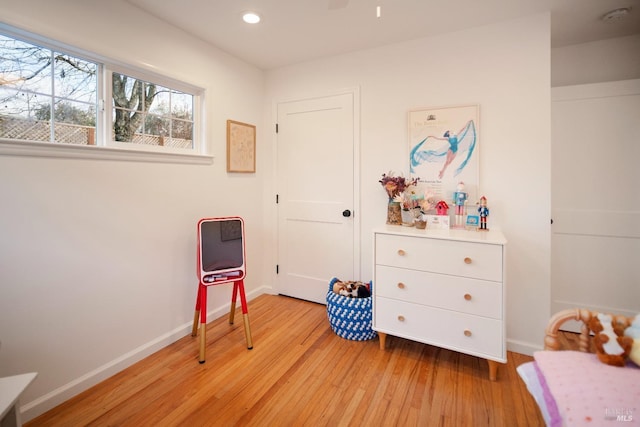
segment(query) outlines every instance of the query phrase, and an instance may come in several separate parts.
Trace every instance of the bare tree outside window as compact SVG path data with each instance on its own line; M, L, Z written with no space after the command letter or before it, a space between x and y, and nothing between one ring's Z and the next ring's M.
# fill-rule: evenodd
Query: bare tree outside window
M91 145L96 145L98 114L102 114L98 107L98 83L104 79L111 79L112 95L112 119L113 140L122 142L193 149L193 108L194 96L139 79L119 73L101 74L100 64L0 34L0 138Z
M9 37L0 35L0 136L7 138L28 140L83 144L95 144L97 77L97 64L69 55Z
M113 93L113 122L114 137L116 141L161 145L168 145L183 148L192 148L193 134L193 95L180 92L155 84L137 79L118 73L113 73L112 77Z

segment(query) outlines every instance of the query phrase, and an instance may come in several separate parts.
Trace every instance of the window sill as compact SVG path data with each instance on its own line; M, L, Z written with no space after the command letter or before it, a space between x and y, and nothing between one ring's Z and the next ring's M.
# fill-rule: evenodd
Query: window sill
M57 144L37 142L0 139L0 156L17 156L86 159L113 160L158 163L175 163L204 165L213 163L214 157L210 155L179 153L165 153L161 152L93 146Z

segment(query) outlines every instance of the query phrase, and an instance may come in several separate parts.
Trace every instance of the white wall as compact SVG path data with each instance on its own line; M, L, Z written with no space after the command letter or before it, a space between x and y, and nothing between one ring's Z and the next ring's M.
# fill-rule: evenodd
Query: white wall
M246 222L248 277L245 283L250 297L263 291L262 253L264 230L261 212L263 194L261 185L266 169L262 129L258 126L257 174L226 174L226 122L227 118L260 125L263 115L264 73L145 14L122 1L34 0L0 1L3 22L73 45L206 88L208 97L206 108L208 152L216 157L212 164L199 165L11 156L0 156L0 377L37 370L39 376L22 397L27 420L151 352L189 333L196 296L196 221L205 216L242 215ZM209 307L217 312L230 301L231 289L222 287L211 289ZM198 346L194 340L194 364Z
M550 227L550 71L549 15L536 15L529 18L357 52L267 72L267 127L274 122L274 102L327 93L350 87L359 87L361 96L361 183L361 269L364 281L372 270L371 229L385 221L386 197L378 182L382 173L392 170L408 175L407 111L419 107L480 104L480 191L487 196L491 210L490 227L501 228L508 238L508 337L510 349L529 353L542 345L543 331L549 317ZM275 225L273 209L269 214Z
M551 83L553 87L562 86L603 82L636 79L640 78L640 35L630 36L610 39L551 49L551 60L552 64Z

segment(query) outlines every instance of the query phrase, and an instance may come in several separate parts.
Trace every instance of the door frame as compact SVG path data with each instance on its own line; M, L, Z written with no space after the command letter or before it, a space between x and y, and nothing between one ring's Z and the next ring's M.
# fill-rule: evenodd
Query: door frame
M294 102L344 95L351 95L353 103L353 156L354 162L352 170L353 176L353 209L352 213L353 227L353 270L354 278L343 278L347 280L361 280L362 269L361 250L361 217L360 212L361 208L360 187L360 137L361 133L360 124L360 88L356 86L335 90L331 90L321 93L312 93L278 99L274 99L272 103L272 119L270 124L273 136L272 155L272 171L273 195L268 202L272 206L271 213L271 230L273 230L273 241L276 249L273 253L268 268L271 268L272 275L273 293L278 294L280 290L280 281L276 269L279 259L279 226L278 207L276 203L276 195L278 191L278 171L277 167L278 149L276 127L278 115L278 105L283 103Z

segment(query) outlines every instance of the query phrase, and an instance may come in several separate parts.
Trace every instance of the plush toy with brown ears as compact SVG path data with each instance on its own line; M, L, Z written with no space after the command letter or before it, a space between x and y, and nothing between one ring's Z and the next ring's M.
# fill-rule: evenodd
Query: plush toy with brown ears
M590 329L594 334L594 342L598 359L602 362L609 365L622 367L625 366L625 361L631 350L633 339L624 335L624 329L614 321L612 316L608 314L598 313L591 318L588 325Z
M371 296L369 287L365 284L359 281L336 281L333 286L334 293L351 298L367 298Z

